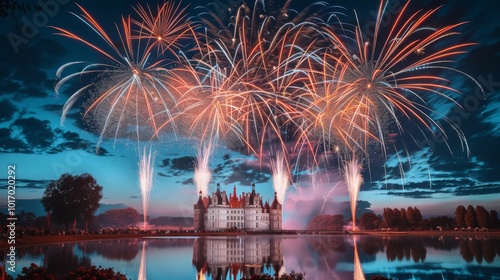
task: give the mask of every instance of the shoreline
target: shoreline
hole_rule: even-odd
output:
[[[116,239],[141,238],[150,237],[190,237],[213,236],[229,236],[252,235],[261,235],[265,234],[274,235],[316,235],[320,236],[337,235],[363,235],[386,236],[444,236],[467,237],[473,236],[492,237],[500,237],[500,231],[488,232],[474,232],[452,231],[369,231],[361,230],[359,231],[293,231],[271,232],[211,232],[197,233],[191,232],[156,234],[142,233],[132,234],[104,234],[49,236],[34,236],[18,237],[14,246],[18,248],[59,243],[86,241],[94,241]],[[0,239],[0,250],[6,250],[12,246],[7,243],[7,239]]]

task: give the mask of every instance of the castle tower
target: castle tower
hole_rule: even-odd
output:
[[[199,194],[199,198],[198,201],[194,206],[194,230],[203,230],[205,229],[204,216],[206,208],[203,202],[202,196],[202,192],[200,190]]]
[[[274,199],[270,207],[269,211],[270,215],[269,228],[271,230],[281,230],[282,228],[282,206],[278,201],[277,197],[277,193],[275,191],[274,195]]]

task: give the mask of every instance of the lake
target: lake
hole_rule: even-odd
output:
[[[374,276],[381,275],[398,279],[500,279],[500,238],[480,236],[406,236],[300,235],[248,235],[244,236],[186,237],[156,237],[78,242],[34,246],[17,249],[16,275],[20,272],[22,267],[34,263],[47,269],[55,275],[60,277],[79,266],[99,265],[106,268],[110,267],[127,275],[129,279],[199,279],[237,279],[255,273],[305,272],[307,280],[320,279],[330,280],[335,279],[370,279]]]

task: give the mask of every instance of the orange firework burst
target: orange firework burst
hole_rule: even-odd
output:
[[[172,119],[174,114],[172,110],[175,106],[177,97],[170,91],[169,80],[169,72],[165,67],[167,63],[165,59],[150,60],[152,47],[147,45],[142,47],[132,35],[131,24],[131,17],[123,17],[121,23],[121,29],[117,26],[120,43],[116,44],[111,37],[83,7],[79,6],[83,14],[75,16],[89,26],[104,42],[103,48],[72,32],[55,26],[58,35],[64,36],[81,42],[104,56],[109,61],[105,63],[72,62],[62,65],[57,72],[57,76],[60,80],[55,87],[56,95],[69,80],[74,78],[89,75],[93,78],[97,77],[98,79],[75,92],[65,103],[61,120],[62,125],[67,114],[76,101],[84,95],[92,91],[94,98],[88,105],[85,115],[91,112],[101,131],[98,145],[105,136],[118,137],[126,137],[130,134],[134,134],[140,140],[151,136],[158,128],[158,123],[163,123],[167,119]],[[82,69],[61,78],[63,71],[78,65],[85,65]],[[173,45],[178,37],[168,38]],[[113,132],[108,131],[113,127]],[[149,131],[147,134],[142,131]],[[141,39],[140,35],[137,39]]]
[[[324,33],[334,47],[333,51],[316,56],[315,60],[323,62],[323,67],[320,71],[315,70],[310,72],[309,90],[317,93],[309,112],[313,117],[309,127],[313,130],[317,127],[326,138],[332,137],[343,143],[349,153],[366,154],[368,144],[374,140],[384,146],[386,142],[385,138],[389,126],[394,125],[400,133],[405,132],[403,120],[415,123],[424,136],[426,131],[433,133],[437,130],[445,135],[442,125],[431,117],[436,113],[426,104],[427,95],[435,95],[457,104],[448,93],[457,93],[448,80],[430,73],[440,71],[454,71],[473,79],[466,74],[450,66],[453,57],[465,52],[465,48],[474,44],[466,43],[454,45],[446,44],[445,39],[457,34],[456,28],[464,23],[445,26],[441,28],[429,28],[424,25],[437,9],[425,12],[419,11],[404,19],[408,4],[404,6],[392,25],[386,30],[382,30],[381,23],[386,1],[381,1],[375,27],[375,31],[372,40],[366,38],[358,24],[355,31],[354,48],[351,41],[347,41],[329,29],[325,29]],[[449,122],[463,142],[464,147],[468,152],[467,143],[463,134],[455,124]]]
[[[173,2],[166,2],[162,5],[156,7],[156,12],[153,12],[149,5],[143,6],[139,4],[134,9],[140,17],[140,21],[132,19],[132,22],[139,28],[137,36],[133,36],[134,39],[147,40],[151,42],[147,52],[154,48],[157,48],[157,55],[164,54],[167,50],[175,54],[176,51],[181,50],[184,46],[180,41],[184,39],[189,39],[193,38],[193,25],[187,19],[186,7],[181,7],[181,3],[177,5]]]

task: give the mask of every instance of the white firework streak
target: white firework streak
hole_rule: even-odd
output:
[[[328,199],[333,192],[334,190],[340,182],[337,182],[331,189],[328,193],[324,199],[322,207],[320,211],[320,213],[323,213],[324,209],[326,205],[326,203]]]
[[[277,195],[278,202],[283,205],[285,197],[286,192],[290,184],[287,168],[284,161],[284,157],[279,151],[276,155],[275,161],[271,161],[272,176],[273,182],[273,187]]]
[[[208,186],[211,179],[211,172],[209,166],[209,160],[212,153],[213,147],[211,141],[208,141],[204,144],[200,144],[197,157],[197,162],[195,168],[194,177],[193,179],[196,186],[197,194],[201,191],[203,196],[208,196]]]
[[[152,189],[153,185],[154,169],[154,165],[155,155],[152,150],[151,146],[147,152],[146,147],[144,147],[142,155],[140,155],[139,166],[139,183],[141,192],[144,222],[144,230],[146,230],[148,209],[149,207],[150,193]]]
[[[358,198],[360,187],[363,182],[363,179],[361,175],[361,167],[358,163],[358,160],[354,157],[344,166],[345,178],[348,188],[350,203],[353,226],[353,230],[355,230],[356,222],[356,206]]]

